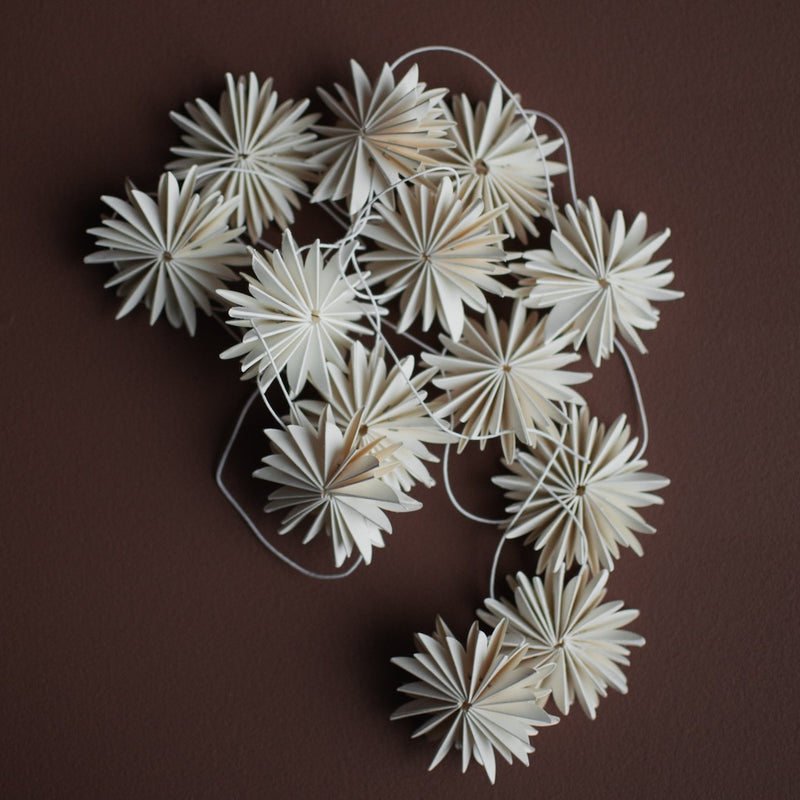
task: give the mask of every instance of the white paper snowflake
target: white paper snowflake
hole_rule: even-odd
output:
[[[536,117],[529,118],[529,122],[518,114],[515,104],[510,99],[503,103],[503,90],[495,83],[488,105],[480,101],[474,109],[465,94],[454,100],[452,112],[446,107],[446,116],[455,123],[448,136],[455,146],[439,153],[440,163],[454,168],[460,180],[460,196],[468,201],[481,198],[485,210],[503,209],[501,215],[493,223],[493,227],[527,243],[528,234],[538,235],[535,217],[552,215],[547,194],[549,178],[567,170],[564,164],[546,159],[562,145],[560,138],[549,142],[547,136],[539,133],[534,137],[531,131],[535,127]]]
[[[555,669],[542,680],[542,688],[551,689],[554,702],[563,714],[567,714],[576,698],[586,714],[594,720],[600,697],[606,697],[608,685],[624,694],[628,691],[626,678],[619,665],[628,666],[629,647],[644,645],[644,637],[621,629],[639,616],[638,609],[624,609],[621,600],[600,604],[605,595],[608,572],[604,570],[592,579],[587,568],[582,568],[579,574],[565,583],[565,571],[546,573],[544,582],[538,576],[530,579],[520,572],[508,581],[514,595],[514,603],[489,599],[485,600],[486,611],[478,609],[478,616],[488,625],[496,625],[504,619],[508,620],[508,639],[512,645],[528,645],[528,661],[536,667],[554,663]]]
[[[399,180],[412,174],[422,165],[436,163],[430,152],[448,145],[444,138],[451,123],[444,119],[440,101],[447,89],[428,90],[418,79],[418,69],[415,65],[397,83],[391,69],[386,63],[376,84],[372,86],[362,67],[351,59],[354,94],[337,84],[338,100],[323,89],[318,90],[323,101],[338,119],[334,126],[318,125],[314,128],[323,138],[317,143],[315,161],[323,168],[324,173],[312,197],[315,202],[347,198],[349,213],[353,216],[376,195]]]
[[[656,530],[634,509],[664,502],[654,492],[670,484],[666,477],[641,471],[648,465],[646,461],[635,456],[638,440],[632,437],[624,415],[620,416],[608,430],[584,408],[580,410],[572,406],[564,443],[569,451],[543,439],[531,453],[518,452],[516,462],[507,466],[513,474],[494,477],[493,482],[505,490],[507,499],[514,501],[506,509],[514,523],[506,529],[506,537],[513,538],[528,535],[524,542],[541,551],[536,571],[559,570],[574,563],[587,564],[593,574],[602,569],[613,570],[620,547],[629,547],[642,556],[642,548],[634,533],[652,533]],[[551,462],[543,482],[540,475]],[[584,462],[573,453],[586,458]]]
[[[539,321],[535,313],[527,315],[522,305],[516,301],[509,322],[497,320],[491,307],[486,308],[484,326],[467,318],[462,340],[457,342],[440,334],[440,339],[448,351],[446,355],[422,354],[423,361],[440,369],[444,376],[433,379],[434,385],[449,392],[449,400],[436,410],[440,416],[454,415],[463,425],[463,436],[478,440],[482,450],[488,438],[500,434],[504,457],[508,462],[514,459],[517,438],[530,446],[536,442],[536,429],[554,433],[554,423],[566,422],[567,418],[557,406],[557,402],[584,403],[583,398],[569,386],[588,380],[592,374],[568,371],[562,368],[580,358],[575,353],[563,351],[571,342],[574,334],[567,334],[545,341],[545,321]],[[458,448],[459,452],[466,446],[467,439],[461,438]]]
[[[414,376],[414,357],[409,355],[387,371],[384,344],[380,342],[369,352],[358,340],[352,346],[348,367],[344,369],[332,364],[328,367],[331,383],[331,390],[322,401],[299,401],[298,405],[311,416],[318,416],[324,406],[329,405],[334,422],[343,426],[361,409],[363,413],[359,434],[364,444],[382,438],[385,442],[399,445],[391,455],[397,466],[383,477],[386,482],[408,492],[417,481],[429,487],[435,483],[423,461],[438,462],[438,458],[428,450],[424,443],[444,443],[452,440],[452,436],[426,411],[421,402],[427,397],[424,387],[435,372],[435,368],[424,370]]]
[[[670,235],[669,229],[645,239],[647,220],[645,214],[639,213],[626,234],[622,211],[616,211],[609,229],[594,198],[589,198],[588,205],[579,201],[577,214],[569,204],[565,209],[566,217],[559,216],[560,231],[551,231],[550,250],[532,250],[525,253],[526,262],[514,269],[522,276],[520,283],[525,304],[532,308],[553,308],[548,316],[546,330],[549,337],[566,330],[577,330],[576,350],[584,340],[595,366],[614,351],[614,339],[617,328],[625,339],[643,353],[647,351],[636,329],[655,329],[660,313],[650,302],[676,299],[683,296],[682,292],[664,288],[673,280],[673,272],[663,272],[671,260],[650,261],[653,255]]]
[[[392,526],[384,511],[403,512],[417,510],[422,504],[385,483],[381,476],[395,467],[390,457],[396,446],[381,439],[359,443],[358,431],[362,423],[361,413],[355,414],[344,432],[330,420],[329,410],[325,409],[316,425],[298,414],[297,424],[289,424],[285,430],[271,429],[264,431],[272,443],[273,454],[263,459],[265,466],[255,471],[254,476],[277,484],[281,487],[271,493],[265,511],[270,512],[288,509],[278,532],[285,535],[304,522],[311,522],[302,543],[308,543],[323,530],[331,537],[336,567],[341,566],[356,548],[367,564],[371,563],[372,549],[384,546],[383,533],[391,533]]]
[[[282,229],[294,221],[294,209],[301,207],[298,194],[306,194],[306,181],[315,177],[307,162],[309,146],[317,137],[309,128],[318,118],[318,114],[303,115],[310,101],[287,100],[279,105],[271,77],[262,86],[253,72],[235,81],[230,73],[225,75],[226,89],[221,96],[218,111],[200,98],[186,105],[187,116],[172,111],[170,117],[185,132],[182,138],[185,146],[171,148],[172,152],[181,157],[167,165],[181,174],[198,165],[198,186],[223,192],[226,198],[238,200],[234,215],[237,225],[246,225],[249,238],[254,242],[258,241],[266,224],[274,219]]]
[[[495,277],[510,271],[502,262],[505,255],[500,243],[506,236],[492,232],[491,223],[501,211],[483,212],[481,200],[465,203],[456,196],[452,182],[444,178],[435,191],[423,185],[411,187],[402,184],[396,190],[397,211],[382,204],[375,207],[382,221],[366,225],[362,233],[381,248],[367,252],[360,257],[371,269],[370,283],[386,281],[392,294],[401,292],[398,330],[402,332],[421,314],[423,330],[428,330],[435,317],[455,341],[461,337],[464,323],[464,305],[483,312],[487,304],[484,292],[502,296],[507,290]]]
[[[506,621],[501,619],[490,636],[480,631],[477,621],[470,628],[465,648],[439,617],[433,637],[418,633],[415,637],[418,652],[412,657],[395,657],[392,662],[411,674],[416,680],[399,687],[399,691],[414,698],[399,708],[392,716],[392,720],[427,714],[429,719],[413,733],[413,737],[427,735],[442,741],[428,769],[438,765],[454,745],[461,750],[463,772],[472,758],[483,766],[492,784],[496,775],[495,751],[510,764],[515,757],[527,765],[529,753],[534,752],[529,738],[537,733],[537,728],[555,724],[559,720],[543,710],[549,692],[541,687],[549,668],[536,672],[522,662],[527,650],[525,644],[509,651],[503,647],[506,633]]]
[[[319,240],[313,244],[304,259],[288,229],[283,236],[281,249],[262,256],[252,250],[252,265],[256,277],[246,276],[250,294],[220,290],[219,295],[231,304],[229,324],[248,329],[242,341],[222,353],[222,359],[241,358],[244,380],[257,375],[262,387],[270,385],[277,372],[285,368],[292,397],[303,389],[307,379],[326,393],[330,391],[327,363],[345,367],[343,353],[355,335],[368,333],[369,329],[358,323],[366,309],[356,300],[354,290],[342,274],[342,264],[346,263],[349,253],[337,250],[327,262],[322,258]]]
[[[126,183],[127,200],[108,196],[101,197],[115,215],[104,219],[101,226],[89,229],[101,249],[85,257],[85,263],[114,263],[118,273],[106,283],[105,287],[117,287],[117,293],[125,299],[116,317],[121,319],[142,301],[150,310],[150,324],[154,323],[164,310],[171,325],[177,328],[184,325],[192,336],[196,328],[196,308],[211,314],[210,299],[223,284],[238,277],[229,267],[244,266],[249,260],[245,248],[235,240],[243,230],[229,228],[228,221],[235,203],[214,192],[201,197],[196,193],[196,171],[191,169],[181,185],[172,173],[161,174],[156,199],[135,188],[131,182]]]

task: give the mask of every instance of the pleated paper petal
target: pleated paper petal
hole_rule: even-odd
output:
[[[590,197],[587,205],[579,201],[577,213],[569,204],[565,209],[565,217],[559,216],[560,231],[551,232],[551,250],[532,250],[525,253],[526,263],[514,268],[521,276],[521,296],[528,308],[553,308],[548,316],[546,330],[549,338],[565,331],[576,331],[575,349],[585,340],[591,357],[596,366],[614,351],[614,338],[618,329],[623,338],[644,354],[646,349],[637,331],[655,329],[660,314],[650,301],[665,301],[683,297],[682,292],[664,288],[673,280],[673,272],[664,272],[671,260],[651,261],[652,257],[670,235],[669,229],[645,239],[647,220],[643,213],[638,214],[626,234],[622,211],[615,211],[610,228],[603,218],[595,199]]]
[[[449,392],[449,397],[436,412],[442,416],[454,415],[463,425],[463,436],[478,440],[482,450],[488,437],[500,435],[504,457],[508,462],[514,459],[517,439],[529,445],[536,443],[536,430],[555,432],[554,424],[568,421],[556,403],[565,402],[582,404],[585,400],[570,386],[590,379],[591,374],[568,371],[563,368],[579,359],[576,354],[562,351],[572,342],[572,334],[557,337],[548,342],[545,338],[545,321],[539,321],[535,313],[529,315],[518,301],[513,308],[510,321],[498,321],[491,307],[486,310],[484,327],[467,318],[462,341],[456,342],[440,334],[440,339],[447,349],[446,355],[422,354],[423,361],[441,369],[442,376],[433,380],[434,385]],[[460,439],[459,452],[465,447],[468,439]]]
[[[491,225],[501,212],[498,208],[485,214],[480,200],[466,202],[458,198],[452,182],[444,178],[435,190],[423,185],[397,187],[397,211],[381,204],[375,208],[382,220],[365,226],[363,233],[381,248],[367,252],[361,258],[371,269],[370,283],[385,281],[393,294],[401,292],[398,330],[405,331],[417,316],[422,315],[422,330],[428,330],[435,318],[454,340],[460,339],[464,323],[464,305],[481,312],[488,306],[483,292],[502,296],[507,289],[493,277],[507,273],[508,269],[502,262],[505,255],[500,243],[506,236],[493,232]]]
[[[435,372],[435,367],[424,370],[414,376],[414,356],[407,356],[389,370],[386,365],[384,345],[380,342],[369,352],[357,340],[352,346],[349,362],[345,370],[334,364],[328,366],[332,390],[320,401],[299,401],[298,405],[313,419],[320,414],[323,407],[329,405],[333,420],[340,426],[346,425],[359,409],[363,410],[359,433],[361,442],[368,443],[378,439],[398,445],[390,457],[396,462],[395,468],[384,476],[388,484],[398,486],[404,491],[409,491],[417,481],[429,487],[435,483],[424,462],[438,462],[438,458],[428,450],[424,443],[444,443],[452,440],[452,436],[427,412],[422,404],[426,397],[424,387]]]
[[[561,139],[549,141],[547,136],[539,133],[534,137],[535,116],[528,121],[518,114],[516,106],[509,98],[504,104],[502,88],[496,83],[488,103],[480,102],[473,108],[465,94],[454,99],[452,111],[446,106],[446,115],[454,124],[447,137],[455,145],[439,154],[440,163],[455,170],[460,182],[460,196],[468,202],[480,198],[486,211],[501,210],[499,217],[492,221],[493,228],[527,243],[528,234],[538,235],[534,218],[552,215],[546,188],[550,178],[567,170],[564,164],[546,159],[562,145]],[[436,180],[432,174],[425,181]]]
[[[315,425],[299,413],[296,424],[289,424],[285,430],[271,429],[264,431],[272,444],[273,454],[263,459],[265,466],[255,471],[254,476],[277,484],[281,487],[272,492],[265,508],[267,512],[289,510],[279,529],[279,534],[286,534],[302,523],[309,525],[303,543],[310,542],[322,529],[331,537],[336,565],[340,567],[356,548],[368,565],[371,561],[372,549],[384,546],[383,533],[391,533],[392,526],[384,511],[402,512],[416,510],[422,505],[386,483],[381,477],[394,467],[389,457],[397,446],[378,438],[368,443],[359,442],[358,432],[362,422],[362,412],[356,413],[344,431],[332,422],[327,407]]]
[[[319,114],[304,114],[309,102],[288,100],[279,104],[272,77],[260,85],[254,72],[235,80],[229,72],[225,77],[226,89],[221,95],[218,111],[200,98],[186,105],[187,117],[172,111],[171,118],[183,131],[184,146],[172,148],[172,152],[181,157],[167,165],[181,176],[194,166],[198,166],[198,185],[208,190],[220,190],[226,198],[236,200],[233,218],[238,226],[246,225],[248,237],[255,243],[268,223],[274,220],[283,229],[294,221],[294,209],[300,207],[299,195],[306,194],[306,182],[316,175],[308,163],[309,146],[317,137],[309,128]]]
[[[342,265],[347,262],[349,252],[336,251],[327,262],[322,257],[320,243],[315,242],[304,257],[288,230],[283,235],[281,250],[263,255],[251,251],[254,277],[246,276],[250,294],[222,290],[219,295],[231,304],[229,325],[248,328],[242,341],[222,353],[221,358],[242,358],[243,379],[257,376],[262,388],[268,386],[279,372],[285,369],[292,395],[296,397],[308,380],[327,394],[330,390],[327,367],[329,363],[345,368],[343,354],[355,335],[370,333],[370,329],[358,323],[367,309],[356,300],[353,288],[343,276]]]
[[[496,776],[496,752],[510,764],[515,757],[527,765],[529,753],[534,752],[529,740],[541,727],[555,724],[559,720],[543,710],[549,692],[541,687],[548,670],[536,671],[523,662],[527,649],[525,645],[513,648],[504,647],[507,623],[501,619],[489,637],[479,630],[477,621],[470,629],[465,646],[455,637],[440,618],[433,636],[416,634],[417,652],[413,657],[396,657],[391,661],[409,673],[416,680],[399,687],[399,691],[413,698],[391,715],[393,720],[422,715],[430,717],[413,733],[414,738],[425,734],[441,742],[429,768],[434,769],[454,746],[461,750],[462,771],[466,771],[471,759],[482,765],[493,784]]]
[[[478,615],[486,624],[497,625],[505,619],[508,623],[508,638],[512,645],[528,645],[527,657],[533,666],[555,665],[553,671],[542,679],[542,688],[551,689],[554,702],[563,714],[567,714],[576,699],[586,714],[594,720],[599,699],[606,696],[608,685],[624,694],[627,690],[627,680],[620,666],[628,666],[629,647],[644,645],[643,637],[621,629],[638,617],[638,610],[624,609],[621,601],[602,603],[609,572],[603,571],[592,578],[587,568],[582,568],[579,574],[567,582],[564,571],[546,573],[544,583],[540,577],[528,578],[522,571],[508,581],[514,595],[514,601],[485,599],[486,610],[479,610]]]
[[[564,569],[575,563],[588,565],[594,575],[602,569],[612,570],[621,547],[629,547],[642,556],[642,548],[635,534],[655,532],[635,509],[664,502],[654,492],[670,484],[667,478],[643,471],[648,462],[635,456],[638,440],[632,437],[624,415],[620,416],[608,430],[584,408],[580,410],[572,406],[564,443],[571,452],[543,439],[532,452],[518,452],[516,461],[507,467],[513,473],[492,478],[493,482],[505,490],[507,499],[513,501],[505,510],[511,516],[506,526],[506,537],[515,538],[527,535],[524,544],[532,544],[541,551],[537,571]],[[548,463],[550,467],[542,481],[542,476]]]
[[[314,128],[322,137],[315,147],[316,153],[314,160],[323,170],[323,175],[312,197],[313,202],[347,199],[349,213],[354,216],[374,197],[401,179],[412,174],[422,165],[436,163],[430,152],[448,146],[444,138],[451,123],[445,119],[440,101],[447,89],[428,90],[418,79],[418,69],[415,65],[397,82],[389,65],[384,65],[376,84],[371,84],[362,67],[351,59],[354,93],[337,84],[338,100],[320,87],[319,96],[337,119],[335,126],[318,125]]]
[[[213,192],[200,197],[195,191],[197,172],[192,168],[181,185],[172,173],[161,174],[156,199],[138,190],[130,181],[126,185],[127,201],[103,195],[102,199],[115,214],[105,219],[101,226],[89,229],[101,249],[85,257],[85,263],[114,263],[118,273],[106,283],[106,287],[117,287],[117,294],[125,299],[116,317],[121,319],[142,301],[150,310],[150,324],[154,323],[164,311],[171,325],[177,328],[184,325],[192,336],[196,328],[196,308],[211,314],[210,299],[218,289],[238,276],[229,268],[246,265],[249,260],[245,248],[235,240],[243,228],[229,229],[228,222],[236,201],[224,201],[221,194]]]

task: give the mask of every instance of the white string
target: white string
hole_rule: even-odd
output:
[[[433,354],[439,352],[426,343],[406,331],[400,331],[399,326],[390,320],[384,319],[381,324],[387,326],[396,332],[396,333],[417,346],[422,351]]]
[[[556,448],[534,487],[530,492],[524,502],[520,504],[519,508],[515,514],[509,521],[506,529],[496,547],[490,573],[490,585],[489,589],[491,598],[495,600],[495,591],[496,575],[500,554],[505,543],[509,537],[510,532],[524,510],[538,491],[550,470],[560,450]],[[562,438],[566,433],[566,425],[562,431]]]
[[[566,165],[570,188],[570,192],[574,207],[577,211],[578,204],[572,155],[569,139],[563,126],[552,116],[543,112],[536,110],[529,110],[528,114],[532,115],[538,118],[544,119],[552,125],[557,130],[564,145]]]
[[[636,400],[642,432],[642,441],[639,449],[634,460],[639,460],[643,455],[648,444],[649,436],[649,430],[647,418],[639,384],[635,370],[626,350],[618,338],[615,338],[614,342],[622,357],[626,367],[634,392]]]
[[[325,580],[331,580],[343,578],[350,575],[359,567],[363,560],[361,556],[344,572],[336,573],[318,573],[308,569],[299,564],[279,550],[270,542],[266,538],[241,505],[237,501],[224,483],[222,477],[223,471],[234,443],[237,438],[245,418],[259,392],[252,393],[240,413],[231,435],[226,444],[216,470],[215,479],[218,487],[228,501],[239,514],[260,542],[274,555],[289,566],[305,576]]]
[[[454,507],[465,517],[474,521],[490,525],[500,525],[504,523],[505,519],[494,520],[483,517],[474,514],[465,509],[457,500],[452,489],[449,477],[449,456],[452,443],[447,443],[445,447],[445,451],[442,463],[443,478],[447,495]]]

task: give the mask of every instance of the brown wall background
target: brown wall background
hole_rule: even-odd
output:
[[[408,2],[384,8],[360,2],[29,2],[6,2],[2,38],[2,232],[0,518],[0,796],[10,798],[500,797],[585,798],[777,798],[793,796],[798,746],[797,437],[798,68],[797,11],[781,2],[540,3]],[[371,74],[405,50],[426,43],[457,44],[483,57],[532,106],[555,115],[571,136],[580,196],[595,195],[604,209],[647,210],[652,230],[673,228],[667,247],[686,300],[663,305],[660,327],[645,339],[651,354],[636,361],[651,423],[650,465],[673,480],[662,506],[647,513],[659,533],[646,539],[644,559],[627,554],[610,580],[611,594],[643,612],[633,627],[649,641],[631,660],[628,696],[610,695],[593,723],[576,713],[538,736],[531,768],[501,766],[493,791],[476,765],[463,777],[453,755],[429,775],[430,745],[408,739],[412,726],[388,722],[402,677],[387,659],[411,651],[413,631],[429,631],[438,612],[463,634],[485,593],[495,534],[454,514],[438,492],[420,493],[425,510],[398,520],[385,552],[346,582],[305,581],[264,551],[213,486],[213,467],[248,389],[216,354],[227,344],[223,331],[205,321],[194,341],[161,323],[150,329],[142,312],[116,324],[117,300],[101,287],[108,271],[81,263],[93,242],[82,232],[100,218],[100,194],[121,194],[125,176],[151,189],[178,136],[167,114],[195,96],[216,98],[226,71],[274,75],[281,97],[311,96],[315,86],[348,81],[348,58],[357,58]],[[489,85],[478,71],[449,56],[419,59],[426,80],[480,97]],[[453,467],[477,510],[498,509],[498,497],[486,486],[492,459]],[[608,419],[633,406],[619,364],[610,367],[593,408]],[[521,554],[509,549],[508,569]]]

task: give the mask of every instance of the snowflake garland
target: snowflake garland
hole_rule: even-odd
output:
[[[445,104],[446,89],[428,89],[415,65],[399,76],[386,64],[373,84],[357,62],[350,61],[353,89],[318,90],[335,121],[320,125],[307,100],[279,102],[271,79],[229,75],[217,109],[199,98],[171,116],[183,135],[154,198],[127,184],[127,200],[103,197],[114,214],[91,231],[99,249],[84,260],[113,264],[122,317],[142,302],[149,308],[151,325],[164,313],[171,324],[195,333],[197,308],[211,315],[222,300],[230,327],[241,339],[221,356],[239,360],[243,379],[254,379],[269,411],[268,395],[280,381],[290,413],[265,431],[271,450],[253,476],[273,484],[264,511],[283,514],[277,533],[303,532],[303,543],[327,536],[337,568],[356,555],[368,565],[393,529],[388,514],[422,507],[407,491],[435,483],[428,466],[439,459],[427,446],[458,441],[458,451],[499,436],[506,473],[493,477],[509,503],[500,543],[519,536],[540,551],[536,575],[508,577],[513,599],[487,599],[476,620],[463,645],[439,617],[433,636],[416,635],[417,653],[391,661],[415,679],[398,690],[409,698],[391,718],[427,717],[414,734],[439,741],[431,769],[454,748],[461,750],[462,771],[474,760],[494,784],[498,758],[528,762],[531,735],[558,720],[544,709],[550,699],[564,716],[577,701],[591,719],[609,687],[625,693],[629,650],[644,644],[643,637],[623,629],[639,615],[619,602],[604,602],[609,574],[623,547],[642,553],[637,534],[654,532],[636,509],[658,503],[668,479],[650,473],[623,414],[608,429],[590,414],[575,386],[592,374],[568,370],[584,342],[596,368],[614,351],[616,334],[645,353],[639,331],[655,328],[660,314],[652,303],[679,298],[667,259],[653,260],[670,230],[646,238],[647,218],[639,213],[628,230],[619,210],[607,224],[594,198],[569,204],[558,214],[551,178],[572,167],[549,158],[562,146],[570,159],[565,135],[552,139],[533,127],[538,120],[496,81],[488,101],[473,105],[464,94]],[[299,247],[289,228],[310,183],[317,183],[310,199],[341,220],[340,200],[351,218],[339,242]],[[423,348],[420,356],[396,354],[382,330],[386,301],[400,305],[395,330]],[[506,248],[510,237],[526,245],[543,217],[554,224],[549,247],[514,253]],[[438,320],[443,351],[436,353],[406,333],[417,319],[425,332]],[[244,237],[256,244],[273,221],[284,230],[279,250],[246,249]],[[248,264],[246,293],[226,288]],[[429,382],[444,393],[429,401]]]

